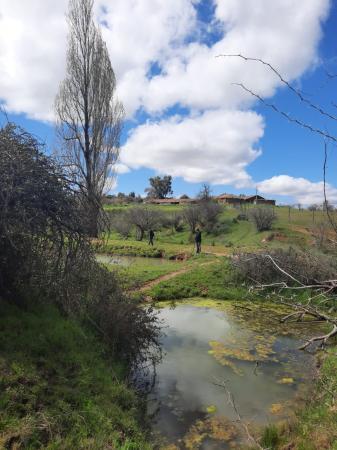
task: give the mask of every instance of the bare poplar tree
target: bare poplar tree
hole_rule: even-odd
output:
[[[88,217],[88,223],[90,234],[95,238],[99,232],[99,219],[101,211],[101,200],[104,192],[115,177],[114,167],[119,155],[119,144],[124,114],[123,106],[116,98],[116,80],[106,45],[102,38],[100,30],[93,21],[93,10],[94,0],[70,0],[67,18],[69,27],[67,58],[67,72],[66,77],[62,83],[55,101],[55,108],[58,121],[58,133],[62,141],[61,160],[75,186],[82,192]]]

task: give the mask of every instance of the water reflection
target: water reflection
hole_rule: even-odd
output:
[[[247,313],[237,314],[232,308],[222,311],[216,309],[183,304],[174,308],[166,307],[159,310],[159,316],[167,327],[163,339],[164,358],[156,369],[156,382],[149,398],[152,411],[158,409],[153,430],[166,438],[168,443],[176,445],[169,448],[221,449],[227,447],[234,438],[223,434],[224,429],[229,430],[231,425],[224,426],[224,421],[235,420],[236,416],[232,406],[227,402],[224,390],[216,384],[216,380],[225,380],[235,398],[236,404],[244,419],[255,424],[267,424],[290,414],[292,402],[304,381],[310,377],[313,360],[311,355],[297,350],[300,340],[293,330],[278,329],[267,321],[263,324],[257,321],[255,313],[251,324]],[[301,335],[306,332],[301,328]]]

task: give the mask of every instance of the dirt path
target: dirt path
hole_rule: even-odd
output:
[[[132,290],[131,292],[143,292],[161,283],[162,282],[167,281],[180,275],[189,272],[191,272],[194,268],[199,267],[203,267],[214,263],[214,261],[209,261],[202,264],[195,264],[191,266],[182,268],[182,269],[161,276],[144,284],[142,286]]]
[[[132,291],[137,292],[143,292],[159,284],[164,281],[167,281],[180,275],[190,271],[194,268],[192,267],[185,267],[185,268],[163,275],[157,278],[146,283],[139,288],[138,288]]]

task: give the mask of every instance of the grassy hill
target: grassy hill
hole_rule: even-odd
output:
[[[257,232],[253,223],[247,220],[237,220],[239,213],[249,213],[249,208],[242,210],[229,207],[225,207],[219,218],[220,225],[218,233],[203,233],[203,251],[207,253],[216,253],[226,255],[238,250],[253,250],[263,248],[288,247],[292,246],[304,249],[312,246],[318,228],[327,222],[326,212],[320,211],[315,211],[314,216],[312,211],[291,208],[290,213],[288,207],[274,207],[276,219],[271,231]],[[140,242],[135,240],[134,233],[127,241],[116,232],[112,232],[109,236],[106,250],[119,254],[137,255],[141,256],[170,257],[184,253],[189,257],[193,252],[193,240],[186,224],[181,231],[176,232],[169,228],[157,229],[154,248],[149,248],[146,241]],[[168,215],[175,213],[182,214],[184,207],[179,205],[167,206],[152,205],[148,207]],[[132,207],[132,205],[117,206],[110,205],[106,207],[107,212],[113,216]]]

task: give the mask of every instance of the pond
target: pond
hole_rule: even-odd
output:
[[[162,447],[169,450],[182,449],[220,449],[237,448],[238,442],[245,441],[246,435],[237,420],[236,408],[245,423],[249,423],[250,430],[289,417],[299,396],[313,376],[315,361],[311,354],[298,350],[300,343],[312,332],[304,325],[281,325],[279,319],[285,312],[274,306],[258,306],[244,302],[237,303],[197,300],[173,306],[167,305],[160,308],[158,313],[165,327],[165,335],[162,340],[164,355],[162,362],[156,367],[155,385],[149,396],[149,407],[154,419],[153,432],[156,439],[161,439]],[[228,394],[233,400],[228,402]]]

